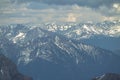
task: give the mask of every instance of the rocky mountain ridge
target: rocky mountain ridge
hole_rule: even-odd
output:
[[[50,80],[48,79],[55,80],[67,80],[65,79],[72,80],[86,80],[91,79],[92,76],[104,73],[111,72],[119,73],[119,71],[120,63],[118,62],[120,59],[120,57],[108,50],[101,48],[100,48],[97,46],[92,46],[88,44],[82,42],[76,39],[69,38],[64,35],[63,35],[58,32],[50,31],[43,28],[42,27],[42,26],[37,27],[19,24],[15,24],[17,25],[12,25],[4,26],[0,27],[1,31],[0,40],[0,46],[3,50],[4,54],[14,61],[19,67],[20,71],[21,71],[25,74],[27,74],[31,76],[36,80],[41,80],[39,79],[46,80]],[[8,53],[9,51],[9,55]]]
[[[91,80],[120,80],[120,74],[110,73],[106,73],[108,74],[105,74],[99,77],[97,77]]]

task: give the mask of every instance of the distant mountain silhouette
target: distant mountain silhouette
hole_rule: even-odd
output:
[[[19,73],[16,66],[12,61],[7,58],[2,54],[1,53],[3,52],[0,51],[0,80],[32,80],[32,78],[22,75],[24,74]]]

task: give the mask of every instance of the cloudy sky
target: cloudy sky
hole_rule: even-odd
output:
[[[25,23],[33,23],[50,22],[84,22],[89,21],[98,22],[106,20],[113,20],[120,19],[120,0],[0,0],[0,24],[8,24]]]

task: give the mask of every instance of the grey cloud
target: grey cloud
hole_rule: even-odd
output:
[[[105,15],[106,16],[110,17],[113,16],[120,16],[120,11],[115,8],[111,7],[111,9],[109,6],[109,8],[105,6],[101,6],[98,11],[99,12]],[[120,8],[120,7],[118,8],[119,10]]]
[[[8,23],[12,24],[10,23],[33,23],[48,22],[55,22],[53,21],[62,22],[77,22],[92,21],[102,21],[103,18],[104,20],[104,16],[99,13],[96,13],[96,11],[94,11],[90,8],[84,7],[80,7],[76,5],[72,6],[60,6],[60,8],[64,8],[64,10],[62,9],[56,9],[50,8],[41,10],[37,9],[25,9],[24,11],[24,6],[22,10],[22,8],[19,9],[18,7],[16,10],[12,11],[8,9],[9,10],[2,12],[5,14],[0,15],[0,18],[3,18],[1,19],[0,20],[0,24]],[[93,18],[94,16],[94,20]]]
[[[120,3],[120,0],[10,0],[13,2],[23,3],[24,2],[38,2],[47,4],[52,5],[50,4],[59,5],[71,5],[76,4],[80,6],[86,6],[94,8],[97,8],[104,5],[109,7],[110,6],[114,3]]]
[[[120,1],[120,0],[85,0],[87,1],[81,0],[59,0],[61,1],[55,0],[10,0],[0,0],[0,4],[3,4],[2,6],[5,7],[5,6],[9,6],[10,7],[0,9],[0,24],[5,23],[28,23],[35,22],[35,23],[51,21],[70,21],[71,18],[73,22],[74,21],[78,22],[87,21],[102,21],[106,19],[107,20],[112,17],[113,19],[115,18],[120,19],[120,10],[115,9],[110,5],[113,5],[115,3],[119,3]],[[95,8],[97,9],[92,9]],[[1,5],[0,6],[1,8]]]

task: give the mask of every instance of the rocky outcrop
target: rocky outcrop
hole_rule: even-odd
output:
[[[4,55],[0,53],[0,80],[32,80],[32,78],[25,76],[18,72],[16,65],[10,60],[4,56]]]
[[[120,80],[120,74],[110,73],[108,73],[99,77],[97,77],[91,80]]]

